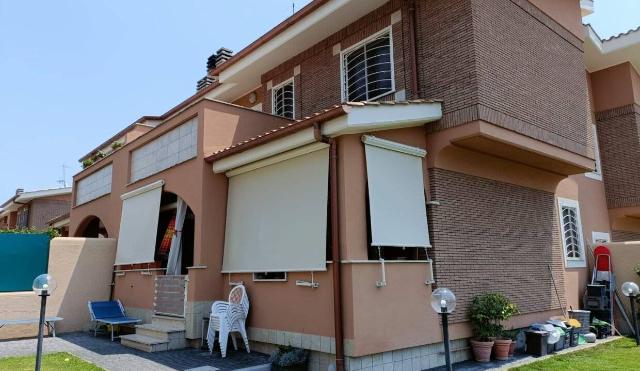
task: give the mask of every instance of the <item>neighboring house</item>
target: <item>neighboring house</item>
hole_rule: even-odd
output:
[[[0,229],[21,229],[25,228],[46,229],[49,225],[49,220],[70,212],[72,187],[52,189],[30,191],[26,192],[22,189],[17,189],[15,195],[0,205]],[[66,226],[68,229],[68,222]]]
[[[141,119],[115,137],[125,136],[136,126],[151,121],[150,129],[74,176],[70,236],[118,238],[114,294],[133,315],[145,318],[167,313],[185,318],[185,337],[196,343],[212,301],[223,298],[233,283],[244,282],[251,300],[250,337],[256,350],[267,351],[279,344],[313,349],[311,369],[324,369],[338,357],[338,368],[358,369],[392,364],[414,371],[444,364],[438,345],[442,339],[437,315],[429,308],[429,296],[436,285],[454,290],[459,306],[450,318],[455,361],[469,357],[466,340],[472,335],[466,313],[474,294],[500,291],[516,302],[522,312],[509,323],[518,328],[562,313],[562,308],[579,308],[588,273],[588,247],[602,240],[640,238],[636,167],[640,94],[639,30],[602,42],[580,19],[594,9],[592,1],[564,0],[315,0],[235,55],[222,48],[209,59],[207,76],[198,82],[198,92],[162,116]],[[188,276],[184,306],[163,307],[153,280],[161,287],[164,274]],[[183,243],[177,250],[167,247],[173,235]],[[111,143],[113,137],[87,156]]]
[[[48,221],[47,224],[49,227],[57,229],[60,233],[60,237],[68,237],[69,235],[70,212],[66,213],[58,216]]]

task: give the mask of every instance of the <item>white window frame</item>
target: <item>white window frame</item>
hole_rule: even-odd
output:
[[[295,81],[294,77],[292,77],[271,88],[271,98],[272,108],[271,112],[275,115],[275,92],[279,89],[286,85],[291,84],[292,86],[292,96],[293,100],[292,105],[292,116],[290,119],[296,119],[296,97],[295,99],[296,94],[296,90]],[[283,115],[278,117],[284,117]]]
[[[284,273],[284,278],[282,279],[264,279],[256,278],[256,274],[261,273],[263,272],[261,272],[254,272],[252,275],[254,283],[255,282],[287,282],[288,280],[288,273],[286,272],[264,272],[265,273]]]
[[[358,48],[384,34],[389,33],[390,60],[391,66],[391,89],[390,91],[368,99],[368,101],[373,101],[384,96],[396,93],[394,53],[394,48],[392,26],[387,27],[352,45],[345,49],[341,50],[340,55],[340,66],[341,88],[341,98],[342,102],[346,102],[348,98],[346,90],[345,82],[344,55]]]
[[[582,227],[579,201],[558,197],[558,210],[560,229],[563,251],[563,255],[566,268],[582,268],[586,267],[586,261],[585,246]],[[571,258],[567,257],[567,249],[563,219],[562,210],[563,207],[576,208],[576,226],[578,230],[578,237],[579,249],[581,257],[579,258]]]
[[[592,124],[592,128],[594,144],[595,168],[593,172],[585,173],[585,176],[589,177],[589,178],[602,181],[602,171],[600,153],[597,132],[597,128],[595,124]]]
[[[595,246],[597,244],[596,241],[597,240],[605,240],[607,243],[612,241],[611,240],[610,233],[604,232],[592,231],[592,242]]]

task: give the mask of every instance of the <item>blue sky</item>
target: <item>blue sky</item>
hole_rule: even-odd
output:
[[[239,50],[292,13],[292,0],[248,0],[242,1],[184,0],[180,1],[160,0],[129,1],[117,0],[71,1],[0,0],[0,134],[0,202],[8,199],[19,186],[28,190],[57,187],[62,176],[62,165],[67,165],[67,184],[79,169],[78,158],[141,116],[161,114],[195,92],[195,82],[205,74],[206,58],[221,46]],[[596,14],[587,18],[602,38],[640,26],[640,0],[597,0]],[[310,0],[295,0],[297,10]]]

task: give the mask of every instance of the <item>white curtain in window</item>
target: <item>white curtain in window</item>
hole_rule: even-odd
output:
[[[266,272],[289,271],[315,271],[326,270],[326,257],[328,182],[328,165],[329,161],[327,144],[314,144],[252,164],[228,173],[229,183],[225,243],[223,262],[223,272]]]
[[[422,149],[370,136],[363,136],[363,141],[365,145],[371,227],[372,246],[425,247],[430,247],[428,231],[425,199],[422,161],[427,152]]]
[[[162,189],[165,181],[158,181],[125,194],[121,196],[123,202],[115,265],[146,263],[153,262],[154,258]]]
[[[182,257],[182,230],[183,228],[187,210],[187,204],[182,198],[178,197],[177,200],[177,204],[175,224],[175,232],[172,238],[170,250],[168,258],[166,275],[181,275]]]

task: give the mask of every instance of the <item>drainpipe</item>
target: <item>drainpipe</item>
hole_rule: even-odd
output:
[[[418,99],[422,96],[419,91],[419,83],[417,57],[416,32],[416,5],[415,0],[410,0],[408,3],[409,41],[409,60],[411,71],[410,82],[412,91],[413,99]]]
[[[336,346],[336,371],[344,371],[344,366],[343,333],[342,310],[341,281],[341,259],[339,241],[340,234],[339,227],[338,188],[338,175],[337,166],[338,164],[337,143],[335,139],[323,136],[321,132],[321,124],[317,122],[314,126],[314,136],[316,140],[329,144],[330,148],[329,178],[330,180],[330,204],[331,238],[333,269],[333,284],[334,330]]]

